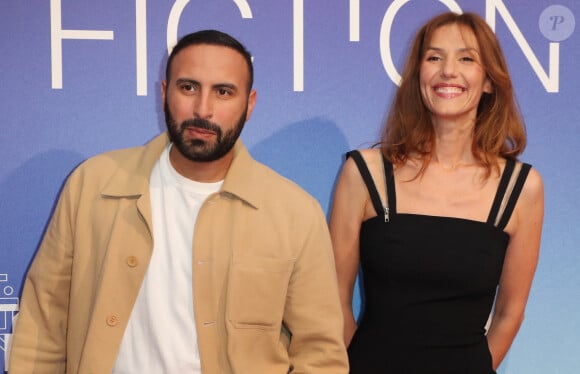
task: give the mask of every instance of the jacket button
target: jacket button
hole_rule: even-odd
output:
[[[132,268],[137,266],[138,265],[138,261],[137,257],[133,256],[129,256],[128,258],[127,256],[127,265]]]
[[[107,316],[106,321],[107,325],[112,327],[116,326],[119,322],[119,318],[115,315],[109,315],[111,316]]]

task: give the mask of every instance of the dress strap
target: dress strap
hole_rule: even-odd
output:
[[[515,162],[511,159],[507,159],[504,170],[502,174],[494,200],[488,218],[487,223],[495,225],[505,194],[515,166]]]
[[[526,163],[518,164],[513,160],[508,159],[496,194],[487,222],[503,230],[506,226],[510,219],[526,179],[532,166]]]
[[[367,166],[362,156],[358,150],[354,150],[346,153],[346,157],[352,157],[356,164],[362,177],[369,192],[370,197],[374,207],[377,212],[377,216],[383,214],[384,209],[381,203],[380,197],[377,190],[373,180]]]
[[[383,154],[383,161],[385,177],[387,198],[386,210],[385,212],[388,216],[390,212],[390,216],[396,215],[397,210],[396,207],[396,194],[393,167],[392,163],[387,161]]]
[[[509,221],[515,207],[516,203],[523,188],[523,186],[531,168],[531,165],[524,163],[522,165],[516,181],[504,211],[499,222],[498,227],[503,230]]]

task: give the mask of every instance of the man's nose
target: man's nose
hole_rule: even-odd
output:
[[[195,117],[204,119],[208,119],[212,117],[213,113],[213,101],[209,93],[202,93],[198,95],[194,103],[193,113]]]

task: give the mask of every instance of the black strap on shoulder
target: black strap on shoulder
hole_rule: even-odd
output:
[[[374,207],[378,215],[383,215],[383,209],[379,195],[373,180],[366,164],[362,156],[358,150],[354,150],[346,153],[346,158],[352,157],[356,164],[362,177],[369,192],[370,197]]]
[[[509,221],[515,207],[516,203],[523,188],[523,186],[531,168],[531,164],[523,163],[517,178],[516,182],[512,191],[509,197],[506,207],[498,224],[498,228],[503,230]]]
[[[383,154],[383,161],[385,176],[387,199],[387,204],[390,211],[391,217],[395,215],[397,211],[396,206],[396,196],[394,176],[393,167],[392,163],[388,162]]]
[[[505,167],[501,178],[498,187],[488,218],[487,223],[493,225],[496,220],[498,214],[501,206],[501,203],[507,190],[515,165],[515,161],[507,158]]]

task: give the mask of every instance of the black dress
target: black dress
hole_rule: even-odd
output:
[[[357,150],[347,154],[353,157],[369,191],[377,216],[363,222],[360,232],[360,259],[363,277],[363,313],[358,328],[348,349],[351,373],[438,374],[494,374],[484,328],[492,307],[501,272],[509,237],[503,230],[507,224],[530,168],[529,164],[523,164],[518,173],[514,173],[515,161],[507,160],[487,222],[456,218],[397,213],[395,187],[391,164],[384,160],[388,207],[384,208],[366,165]]]

